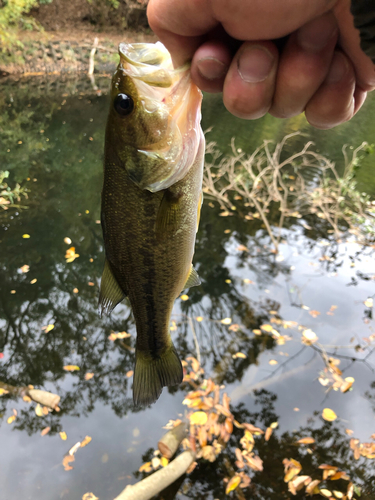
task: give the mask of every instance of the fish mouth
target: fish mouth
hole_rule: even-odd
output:
[[[155,182],[155,175],[151,182],[142,187],[154,192],[166,189],[175,183],[184,178],[193,163],[197,153],[200,140],[200,128],[202,95],[200,91],[192,81],[190,74],[190,63],[174,70],[170,54],[162,43],[158,42],[154,44],[141,43],[127,44],[122,43],[119,47],[120,64],[124,73],[131,78],[137,89],[142,105],[147,113],[152,113],[158,110],[165,114],[167,122],[166,132],[159,142],[142,148],[138,150],[139,154],[147,155],[150,161],[157,160],[161,165],[164,161],[167,168],[160,168],[160,174]]]

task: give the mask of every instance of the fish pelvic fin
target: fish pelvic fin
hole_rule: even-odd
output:
[[[99,298],[99,312],[101,317],[103,314],[109,315],[119,302],[120,303],[126,296],[126,295],[119,285],[112,271],[110,264],[106,258],[101,282]]]
[[[183,377],[183,371],[181,362],[173,344],[171,343],[164,353],[156,357],[154,357],[141,351],[137,350],[135,364],[133,390],[133,401],[136,406],[147,406],[155,402],[160,396],[164,386],[171,386],[181,384]]]
[[[185,284],[182,290],[196,286],[199,286],[201,283],[200,277],[199,276],[192,264]]]

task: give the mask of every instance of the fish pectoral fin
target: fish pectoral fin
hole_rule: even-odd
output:
[[[110,264],[106,258],[101,282],[99,300],[99,306],[100,316],[104,314],[109,315],[119,302],[120,303],[126,296],[126,295],[119,285],[116,279],[113,274]]]
[[[181,196],[178,195],[168,190],[166,190],[161,201],[156,220],[156,233],[159,239],[161,237],[167,233],[174,232],[179,228],[181,217],[181,211],[180,204]]]
[[[197,272],[193,266],[194,265],[192,265],[186,282],[183,288],[183,290],[189,288],[200,285],[201,284],[201,280]]]
[[[156,357],[150,355],[141,351],[137,350],[136,353],[133,388],[133,401],[136,406],[146,406],[155,402],[159,397],[164,386],[171,386],[181,384],[183,377],[183,372],[182,365],[174,346],[171,343],[164,353]]]

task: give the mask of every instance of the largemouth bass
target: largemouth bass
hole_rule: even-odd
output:
[[[174,70],[169,53],[160,42],[153,44],[119,44],[120,63],[112,79],[111,102],[106,130],[105,147],[104,182],[102,193],[102,222],[106,259],[101,285],[99,303],[100,311],[109,314],[127,295],[133,311],[137,331],[133,394],[134,404],[144,406],[157,400],[164,386],[176,385],[182,382],[183,375],[182,366],[170,336],[170,318],[174,301],[185,288],[200,284],[199,278],[192,265],[196,232],[198,227],[202,197],[202,182],[205,142],[200,123],[201,93],[191,80],[189,66]]]

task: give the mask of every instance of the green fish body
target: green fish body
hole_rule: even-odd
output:
[[[201,93],[191,81],[188,68],[173,70],[168,52],[159,44],[120,44],[120,64],[113,78],[110,110],[106,129],[104,179],[102,195],[102,224],[106,258],[99,299],[101,311],[108,314],[124,297],[128,296],[134,315],[137,333],[133,393],[134,404],[143,406],[153,403],[160,395],[163,387],[181,383],[183,376],[182,366],[170,336],[170,318],[174,302],[183,289],[200,284],[199,279],[192,265],[196,233],[199,222],[205,143],[200,124]]]

